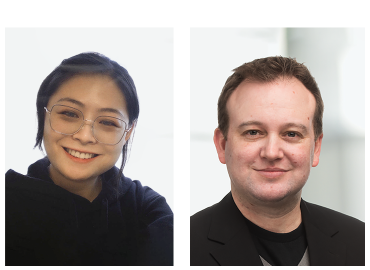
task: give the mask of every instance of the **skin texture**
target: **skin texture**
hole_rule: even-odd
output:
[[[57,133],[51,129],[49,122],[50,115],[46,113],[43,139],[46,152],[51,163],[50,168],[50,176],[55,184],[71,192],[79,195],[91,201],[101,192],[101,183],[99,176],[114,166],[120,156],[122,148],[131,135],[132,128],[122,140],[116,145],[106,145],[99,142],[93,137],[91,126],[92,122],[85,122],[85,124],[79,132],[73,135],[65,135]],[[60,86],[59,88],[49,100],[47,107],[50,110],[53,105],[57,104],[71,106],[83,112],[85,119],[93,120],[97,117],[103,115],[117,117],[128,123],[128,116],[125,99],[122,93],[116,84],[109,76],[103,75],[79,75],[72,78]],[[82,152],[94,153],[99,155],[88,162],[84,163],[71,159],[63,148],[73,149]],[[119,113],[100,111],[103,108],[111,108],[116,109]],[[70,100],[59,101],[65,98],[73,99],[83,104],[82,105]]]
[[[229,114],[229,124],[228,137],[227,141],[219,129],[215,129],[214,140],[220,162],[226,164],[231,182],[231,192],[237,206],[244,216],[259,226],[268,230],[281,233],[289,232],[297,228],[301,222],[301,215],[299,206],[301,195],[301,191],[308,178],[311,167],[318,166],[323,134],[315,141],[314,137],[313,120],[316,103],[314,97],[304,86],[300,81],[295,78],[288,79],[279,79],[271,83],[242,82],[231,95],[227,103],[227,110]]]

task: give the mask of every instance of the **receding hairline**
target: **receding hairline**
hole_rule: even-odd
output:
[[[294,76],[281,76],[269,81],[261,81],[257,79],[251,79],[247,78],[240,82],[238,86],[233,89],[229,95],[225,107],[228,119],[228,125],[226,133],[227,135],[230,128],[230,113],[228,107],[230,107],[229,102],[232,96],[239,88],[244,86],[246,84],[250,83],[254,83],[258,84],[265,85],[273,84],[277,82],[289,83],[293,81],[300,83],[309,94],[311,96],[314,103],[314,109],[313,114],[310,120],[311,120],[312,125],[314,126],[315,117],[316,109],[317,102],[315,97],[311,91],[297,78]],[[303,125],[289,122],[283,126],[299,127],[306,132],[308,132],[308,128]],[[239,128],[242,126],[255,124],[258,125],[263,125],[263,123],[256,121],[251,121],[243,122],[236,127]],[[315,131],[314,129],[314,133],[315,135]]]
[[[298,78],[292,75],[282,75],[280,76],[275,78],[271,80],[264,81],[257,78],[252,77],[248,78],[248,77],[246,78],[242,81],[239,84],[232,92],[233,92],[242,85],[245,84],[249,83],[264,84],[273,84],[277,82],[286,82],[288,83],[293,81],[297,81],[299,82],[310,92]]]

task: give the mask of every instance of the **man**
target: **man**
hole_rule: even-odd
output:
[[[302,189],[308,178],[311,168],[318,165],[323,135],[322,128],[323,103],[318,86],[306,67],[290,58],[278,57],[261,58],[238,67],[226,82],[218,101],[218,127],[214,133],[214,141],[220,162],[226,164],[231,184],[231,191],[222,201],[191,216],[191,265],[365,265],[365,227],[363,222],[332,210],[308,203],[301,199]]]

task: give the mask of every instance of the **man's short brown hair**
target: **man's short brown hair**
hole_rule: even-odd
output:
[[[234,72],[227,80],[223,88],[220,96],[218,100],[218,126],[226,140],[229,126],[229,118],[226,106],[228,100],[230,96],[240,83],[246,80],[248,81],[266,83],[275,81],[278,79],[287,79],[295,77],[312,93],[316,100],[316,104],[313,121],[315,140],[322,134],[322,122],[324,106],[320,91],[315,80],[310,73],[306,66],[298,62],[294,59],[280,56],[270,57],[253,60],[252,62],[246,63],[233,70]]]

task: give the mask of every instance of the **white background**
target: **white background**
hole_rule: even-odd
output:
[[[324,135],[319,166],[312,169],[309,179],[303,190],[302,197],[307,201],[327,207],[355,217],[363,221],[365,220],[365,195],[364,190],[365,180],[365,102],[365,32],[363,28],[192,28],[190,33],[191,53],[191,162],[191,215],[220,201],[230,190],[230,181],[225,165],[220,163],[213,142],[213,132],[217,125],[217,101],[226,80],[232,74],[231,70],[245,63],[261,57],[280,55],[296,58],[298,62],[304,62],[317,82],[320,89],[324,103],[323,131]]]
[[[150,187],[166,198],[171,208],[173,208],[173,28],[141,28],[136,29],[112,28],[58,28],[22,28],[18,29],[10,28],[5,31],[6,40],[5,47],[6,103],[5,107],[6,121],[5,129],[6,143],[6,151],[5,170],[11,169],[26,175],[28,166],[45,155],[37,148],[33,149],[37,132],[36,95],[42,82],[62,60],[83,52],[92,51],[102,53],[126,68],[133,79],[138,93],[140,108],[140,113],[131,149],[123,173],[133,180],[140,180],[142,184]],[[116,165],[120,168],[121,158]]]

